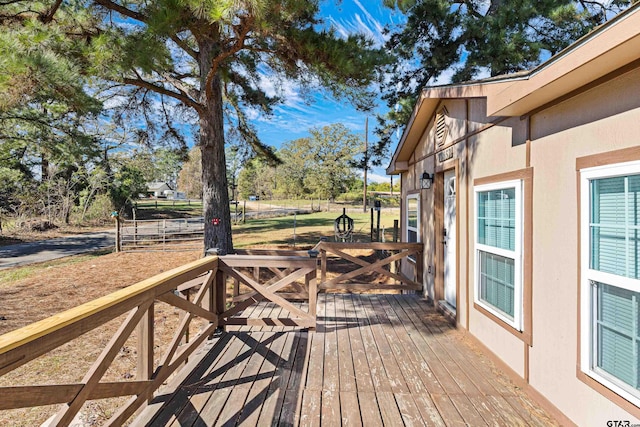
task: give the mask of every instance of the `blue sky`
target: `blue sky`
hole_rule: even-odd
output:
[[[274,115],[266,118],[258,113],[250,114],[249,118],[256,127],[261,140],[269,145],[278,147],[284,142],[307,136],[310,128],[323,126],[335,123],[341,123],[354,132],[364,137],[366,114],[358,111],[346,102],[337,101],[320,92],[312,94],[313,103],[307,103],[308,97],[304,97],[295,85],[285,85],[282,89],[284,93],[285,102],[274,109]],[[364,34],[379,45],[385,42],[382,32],[385,25],[398,23],[403,19],[402,15],[384,7],[381,0],[344,0],[338,4],[333,0],[323,1],[321,11],[327,25],[331,26],[341,35],[345,36],[351,33]],[[373,130],[375,123],[375,113],[383,114],[388,110],[381,101],[378,107],[373,113],[369,113],[369,141],[375,141]],[[369,182],[384,182],[389,180],[382,167],[373,169],[369,175]],[[269,82],[263,82],[268,92]],[[383,166],[387,164],[385,159]]]

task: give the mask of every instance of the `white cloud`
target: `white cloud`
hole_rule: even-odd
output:
[[[379,35],[383,35],[382,34],[384,27],[379,20],[375,19],[372,15],[367,8],[365,8],[359,0],[353,0],[354,2],[358,7],[364,14],[367,19],[368,23],[371,24]]]
[[[358,0],[352,0],[361,13],[355,13],[348,19],[337,19],[332,16],[327,17],[330,23],[340,36],[345,38],[352,34],[361,34],[372,40],[378,46],[385,44],[386,38],[383,33],[384,26],[381,21],[375,18],[365,6]]]
[[[381,183],[390,182],[391,177],[388,175],[382,175],[383,171],[384,172],[381,168],[379,171],[369,172],[368,171],[367,178],[367,182],[370,183],[376,182],[377,183]],[[365,177],[364,176],[364,171],[359,171],[358,173],[361,178]]]
[[[285,105],[293,106],[303,102],[298,85],[293,81],[270,76],[269,74],[263,73],[260,77],[259,86],[269,97],[273,97],[277,96],[282,98]]]

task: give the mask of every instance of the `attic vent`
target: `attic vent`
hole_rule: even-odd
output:
[[[446,123],[446,116],[448,116],[448,111],[444,105],[437,114],[435,119],[436,131],[436,143],[439,148],[444,145],[447,136],[448,130]]]

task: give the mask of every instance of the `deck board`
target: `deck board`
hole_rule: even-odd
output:
[[[227,331],[208,342],[190,358],[189,363],[131,425],[176,426],[262,426],[266,425],[317,426],[378,426],[389,425],[424,426],[502,425],[544,426],[559,425],[502,374],[475,348],[425,301],[414,295],[320,294],[318,302],[318,332],[277,325],[229,326]],[[246,317],[284,317],[289,314],[271,302],[262,301],[241,313]]]
[[[347,327],[351,349],[351,354],[357,391],[362,392],[371,393],[375,390],[373,384],[361,333],[361,329],[357,326],[359,325],[354,306],[352,295],[348,295],[343,298],[345,306],[345,315],[349,318],[354,319],[354,323],[350,323],[352,327]]]

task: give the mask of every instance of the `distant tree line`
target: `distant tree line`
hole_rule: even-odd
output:
[[[352,188],[357,179],[357,172],[353,167],[356,157],[363,155],[364,145],[361,137],[352,132],[341,123],[319,128],[310,129],[310,136],[287,142],[276,152],[282,163],[276,166],[271,166],[258,159],[251,160],[240,172],[238,182],[239,195],[243,198],[247,198],[251,195],[270,198],[277,197],[288,197],[295,198],[310,197],[326,199],[333,199]]]
[[[133,199],[147,192],[147,183],[153,181],[175,182],[185,156],[178,151],[167,148],[152,149],[145,147],[134,149],[124,147],[122,143],[107,143],[89,135],[71,135],[67,138],[58,137],[50,139],[49,144],[33,144],[30,139],[36,137],[42,138],[43,131],[52,131],[51,128],[39,129],[22,120],[13,120],[11,130],[15,135],[0,145],[0,215],[25,220],[32,218],[40,218],[50,223],[77,223],[106,221],[113,210],[121,210],[127,207]],[[6,133],[9,122],[0,120],[0,126]]]

